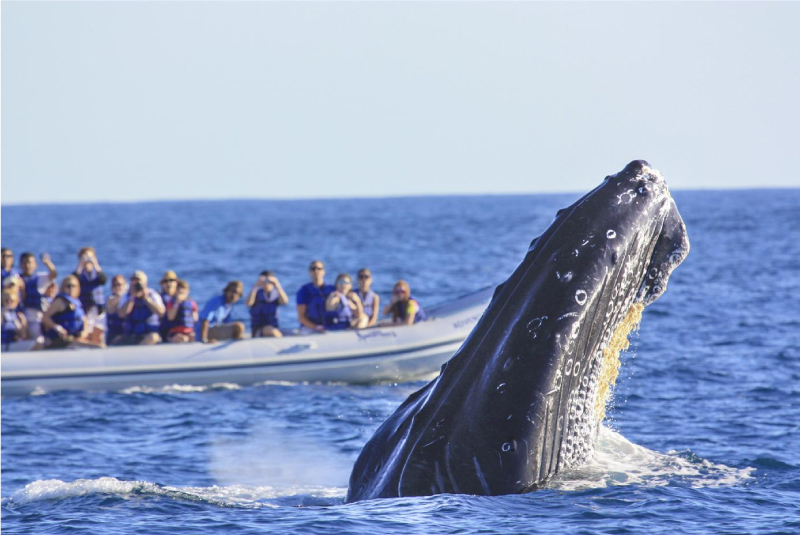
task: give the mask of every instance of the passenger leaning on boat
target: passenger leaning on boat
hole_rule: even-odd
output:
[[[394,286],[391,301],[384,309],[384,314],[392,316],[392,324],[399,325],[411,325],[425,319],[425,314],[418,302],[411,294],[409,285],[403,280],[399,280]]]
[[[336,284],[336,289],[330,293],[326,300],[325,307],[327,315],[326,321],[329,330],[342,330],[350,328],[358,328],[366,325],[366,318],[358,295],[352,291],[352,282],[350,276],[345,273],[337,275]]]
[[[80,300],[80,286],[78,278],[73,275],[69,275],[62,280],[59,292],[42,317],[42,325],[45,331],[46,341],[45,345],[47,349],[55,349],[75,345],[85,347],[99,347],[104,344],[91,341],[87,336],[87,325],[84,320],[85,316],[84,310]]]
[[[116,345],[149,345],[158,343],[161,339],[159,333],[160,321],[166,311],[159,293],[147,287],[147,276],[143,271],[137,270],[131,275],[129,291],[121,297],[117,306],[117,313],[123,321],[123,328],[124,334],[116,340]]]
[[[106,343],[113,346],[124,333],[123,321],[118,312],[118,305],[121,297],[127,293],[128,289],[126,280],[123,275],[119,274],[112,278],[111,285],[111,293],[106,304],[106,322],[107,326],[106,335]]]
[[[252,337],[282,337],[277,317],[278,307],[288,303],[288,298],[279,281],[272,271],[267,270],[262,272],[250,292],[246,302],[250,312]]]
[[[176,280],[176,295],[166,303],[166,316],[171,326],[166,336],[167,341],[173,343],[186,343],[195,341],[196,333],[195,335],[194,327],[198,320],[198,308],[196,302],[189,298],[190,285],[184,280]]]
[[[169,310],[170,303],[175,299],[177,292],[177,285],[178,277],[174,270],[167,270],[164,274],[160,282],[161,289],[160,294],[161,297],[166,309]],[[162,339],[166,341],[168,339],[169,333],[174,324],[166,315],[162,319],[159,333]]]
[[[311,282],[301,287],[296,296],[298,320],[301,324],[300,332],[304,334],[324,331],[326,315],[325,310],[325,303],[328,295],[335,290],[335,286],[324,283],[325,268],[322,262],[315,260],[309,265],[309,273]]]
[[[20,257],[21,278],[24,284],[23,293],[23,303],[25,307],[25,314],[28,324],[28,328],[31,338],[38,338],[41,334],[41,322],[43,314],[43,298],[42,293],[50,283],[57,278],[57,272],[47,253],[41,255],[42,263],[48,268],[48,272],[36,273],[37,263],[33,253],[25,252]]]
[[[239,281],[231,281],[225,287],[222,295],[215,296],[207,302],[199,316],[200,322],[200,328],[197,334],[198,340],[204,343],[227,339],[241,339],[245,331],[244,323],[235,319],[234,304],[243,296],[243,284]]]
[[[380,309],[380,298],[375,292],[371,290],[372,278],[370,270],[366,268],[362,268],[358,273],[358,283],[359,287],[357,294],[361,301],[366,321],[365,327],[369,327],[374,326],[377,322]]]
[[[78,253],[78,264],[74,273],[80,284],[80,299],[86,315],[87,330],[89,338],[97,343],[102,343],[106,329],[106,317],[104,313],[105,299],[105,286],[107,278],[97,260],[95,249],[91,247],[82,247]]]

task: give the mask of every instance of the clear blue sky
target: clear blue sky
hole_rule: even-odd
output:
[[[635,158],[645,158],[664,173],[673,188],[800,187],[796,161],[800,140],[800,3],[361,3],[150,2],[22,3],[2,2],[2,203],[161,199],[276,198],[584,191]]]

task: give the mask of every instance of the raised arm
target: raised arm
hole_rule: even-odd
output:
[[[253,287],[247,297],[246,302],[246,306],[249,308],[253,307],[255,303],[258,291],[260,287],[260,280]]]
[[[281,285],[279,281],[276,277],[271,277],[271,281],[274,285],[279,294],[278,305],[286,305],[289,301],[288,297]]]
[[[337,291],[332,293],[326,298],[325,307],[325,311],[335,311],[338,307],[341,300],[341,294]]]
[[[148,308],[152,313],[156,314],[160,317],[163,317],[165,313],[165,307],[160,299],[155,292],[146,291],[144,296],[144,300]]]
[[[57,271],[54,265],[51,260],[49,253],[42,253],[41,258],[42,262],[48,269],[48,276],[50,281],[56,280],[58,275]]]

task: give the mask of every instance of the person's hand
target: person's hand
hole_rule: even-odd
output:
[[[60,325],[55,325],[54,329],[55,329],[60,339],[64,340],[68,338],[69,335],[65,328]]]
[[[314,329],[317,332],[324,332],[324,330],[325,330],[323,325],[316,325]]]
[[[49,264],[51,260],[50,257],[51,256],[47,253],[43,253],[40,255],[41,261],[45,264]]]
[[[273,276],[267,276],[265,282],[269,282],[273,284],[274,285],[278,285],[278,281],[277,277]]]

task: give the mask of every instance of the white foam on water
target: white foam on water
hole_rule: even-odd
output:
[[[701,459],[688,459],[673,451],[664,454],[653,451],[633,443],[618,433],[606,427],[601,427],[593,458],[581,467],[564,471],[550,482],[546,487],[564,491],[584,490],[622,485],[664,486],[677,479],[693,488],[739,485],[753,479],[752,473],[756,468],[735,468]]]
[[[211,390],[237,390],[243,388],[239,385],[234,383],[212,383],[214,384],[202,386],[174,384],[160,387],[136,386],[120,390],[119,393],[126,394],[137,394],[142,393],[146,394],[159,393],[190,393],[203,392]]]
[[[266,486],[252,487],[243,485],[200,487],[188,487],[165,486],[143,481],[125,481],[110,477],[103,477],[96,479],[81,479],[70,482],[58,480],[43,480],[32,482],[2,501],[4,506],[20,506],[35,502],[48,501],[57,501],[93,495],[111,496],[126,499],[133,497],[161,496],[184,501],[203,502],[219,506],[256,508],[263,507],[279,507],[269,501],[297,497],[311,497],[329,500],[343,499],[346,493],[346,488],[338,487],[333,488],[293,486],[285,488],[278,488]]]

